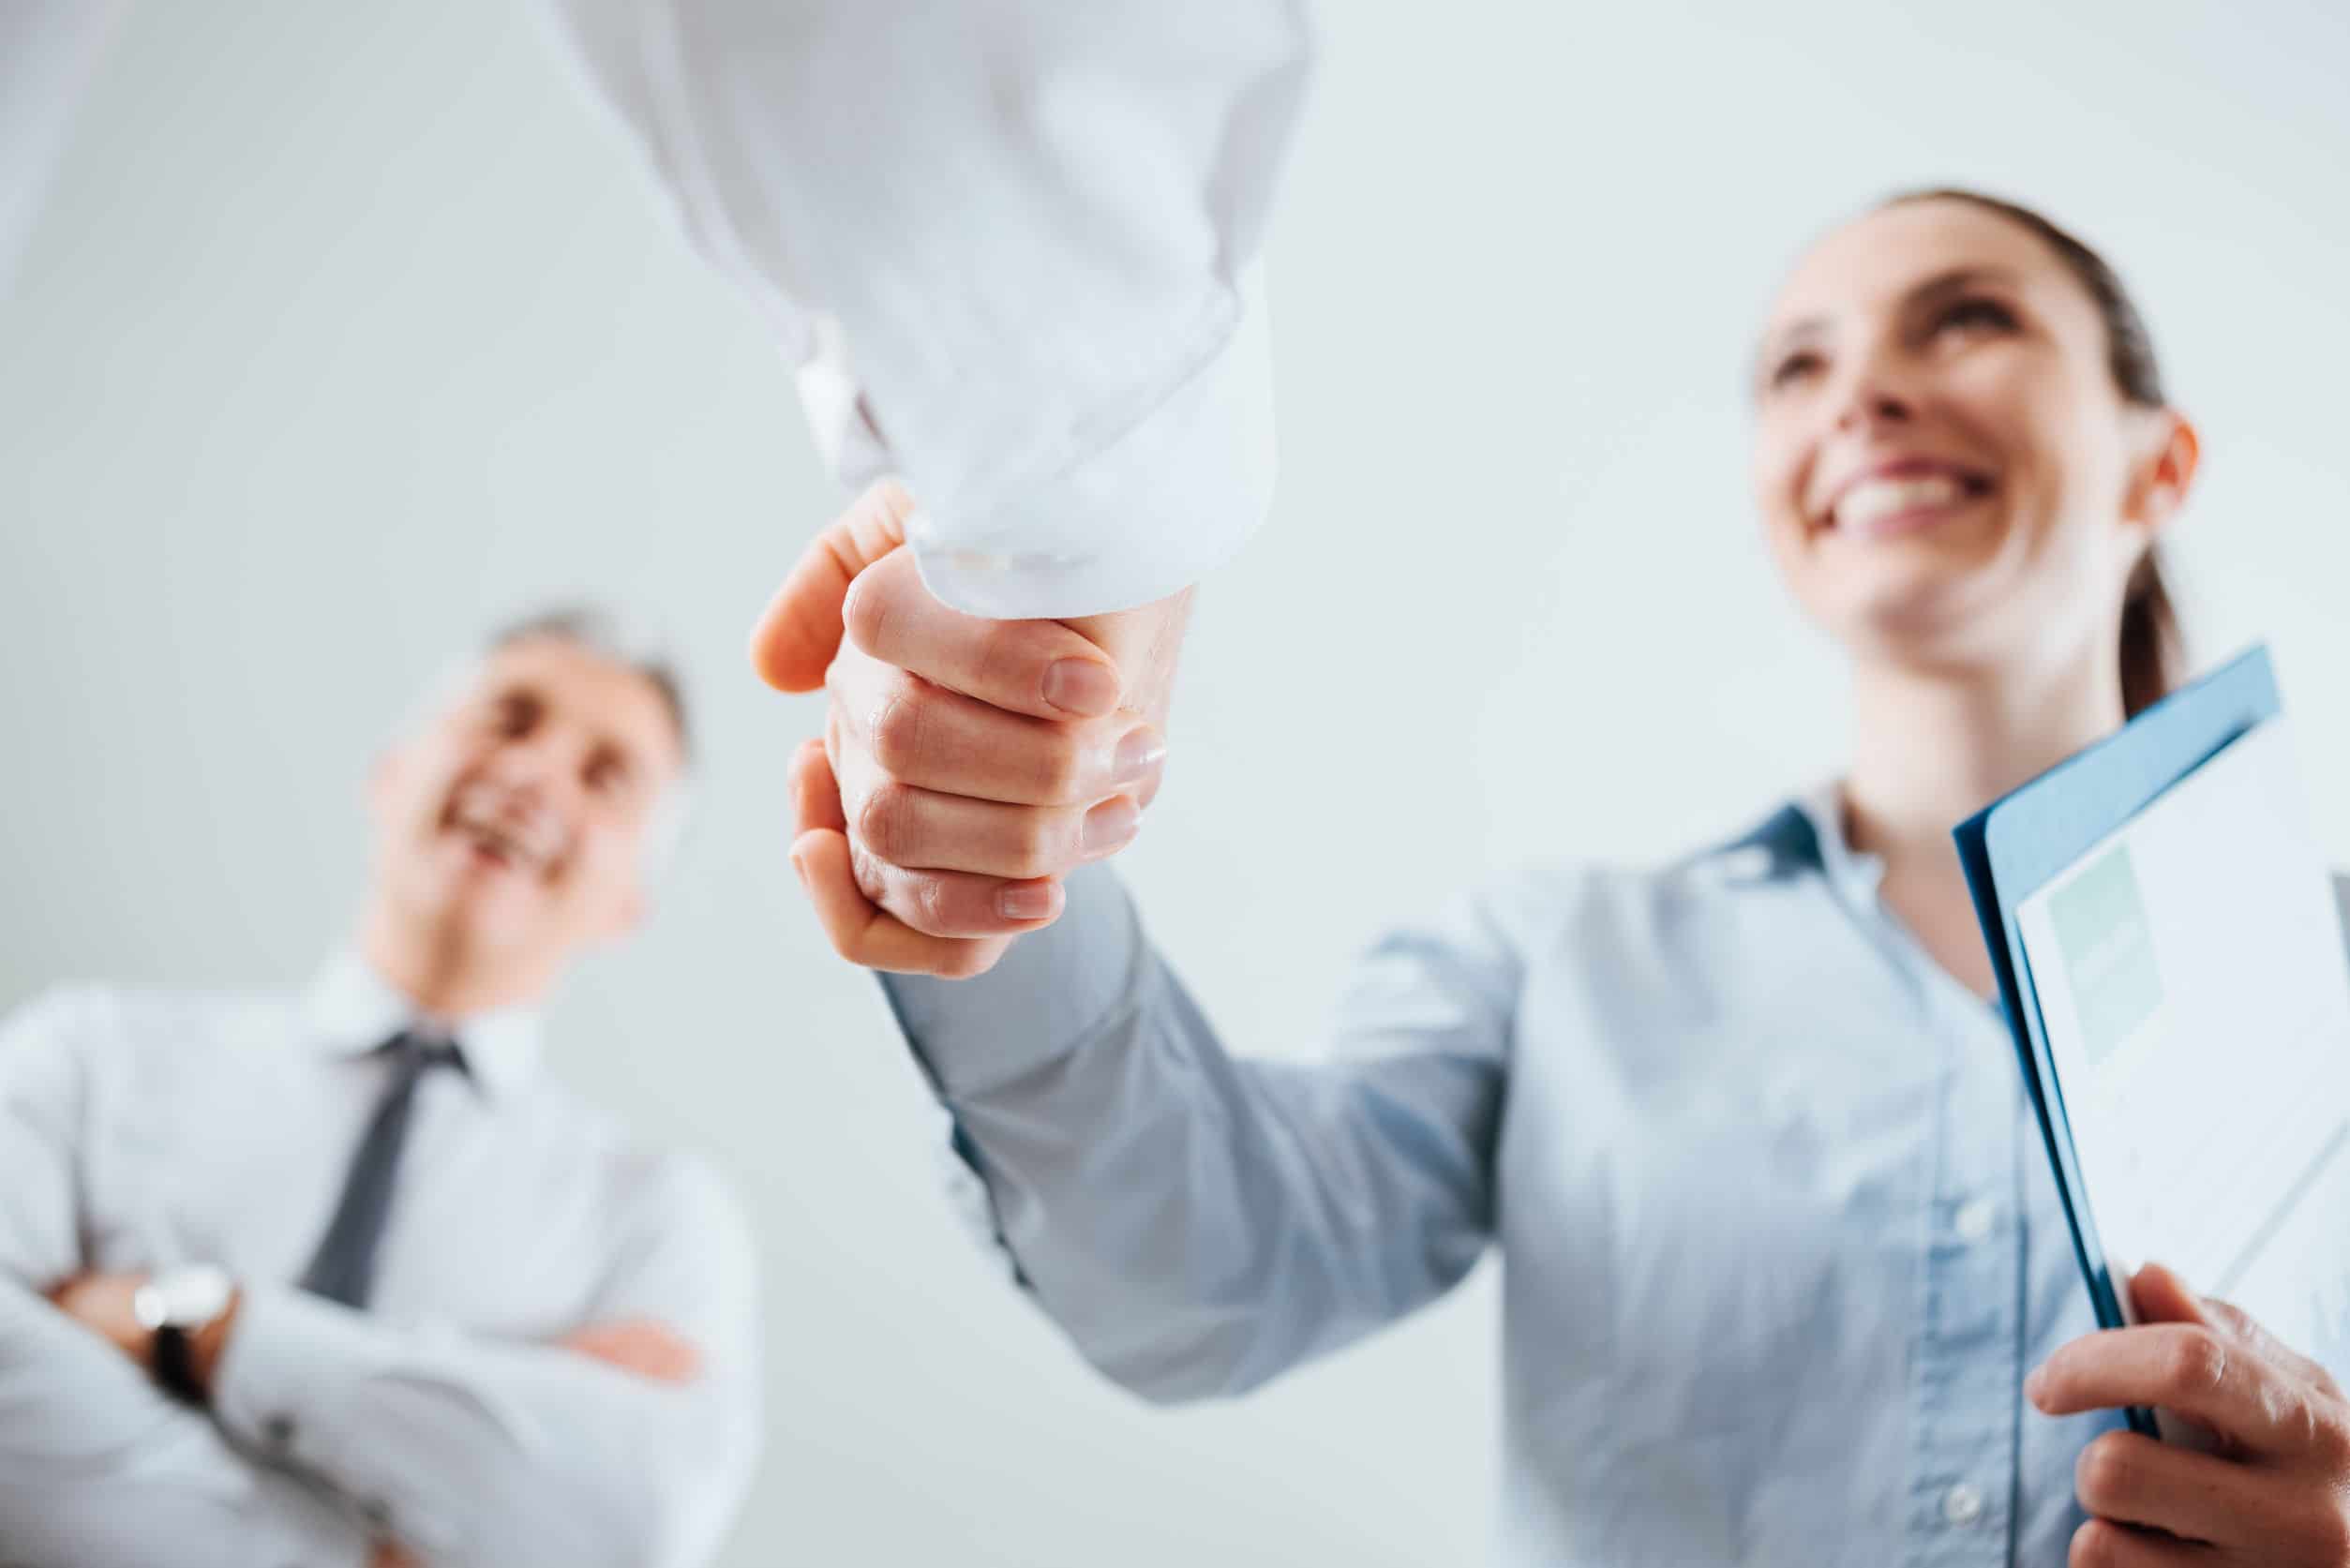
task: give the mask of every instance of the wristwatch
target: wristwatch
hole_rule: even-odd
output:
[[[204,1404],[206,1394],[195,1377],[190,1344],[191,1334],[213,1322],[229,1307],[234,1285],[225,1271],[205,1264],[176,1269],[153,1277],[134,1292],[131,1309],[136,1322],[152,1335],[154,1376],[165,1390],[192,1404]]]

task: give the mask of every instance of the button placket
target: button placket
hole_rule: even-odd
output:
[[[1912,1564],[2004,1564],[2007,1546],[2006,1516],[2013,1486],[2018,1263],[2013,1247],[1997,1244],[2013,1194],[2014,1170],[2010,1062],[1984,1057],[1978,1042],[1932,1017],[1944,1053],[1921,1261],[1920,1313],[1912,1384],[1914,1432],[1908,1512]]]

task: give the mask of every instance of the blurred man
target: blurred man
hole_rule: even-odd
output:
[[[306,991],[227,997],[76,989],[46,994],[0,1027],[0,1562],[25,1568],[383,1565],[689,1564],[710,1556],[743,1490],[758,1443],[755,1279],[745,1226],[708,1168],[647,1148],[546,1078],[535,1010],[577,955],[632,932],[681,808],[689,754],[684,707],[666,669],[625,655],[592,617],[561,614],[500,634],[450,701],[389,750],[371,777],[374,864],[355,936]]]

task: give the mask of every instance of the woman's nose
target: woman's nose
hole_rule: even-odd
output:
[[[1880,379],[1856,383],[1844,400],[1836,421],[1838,430],[1847,433],[1863,433],[1873,427],[1906,425],[1915,417],[1911,399]]]

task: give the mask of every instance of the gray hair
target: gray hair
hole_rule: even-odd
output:
[[[480,650],[487,658],[523,642],[543,639],[560,640],[635,673],[654,688],[664,703],[681,758],[690,773],[694,755],[692,728],[682,679],[671,658],[637,635],[612,612],[597,605],[573,605],[543,608],[501,624],[491,632]]]

